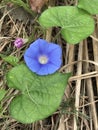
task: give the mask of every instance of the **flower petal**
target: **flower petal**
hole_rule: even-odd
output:
[[[42,39],[40,39],[36,40],[35,42],[32,42],[34,43],[30,45],[30,48],[35,48],[35,47],[39,49],[39,53],[42,54],[47,54],[47,50],[49,45],[47,41]]]
[[[58,67],[59,69],[62,63],[62,59],[60,58],[53,57],[49,59],[51,60],[48,62]]]
[[[58,48],[52,52],[48,55],[49,59],[49,62],[52,63],[57,66],[60,67],[62,63],[62,50]]]
[[[39,53],[39,49],[36,47],[30,46],[26,51],[24,55],[29,57],[36,58],[38,57]],[[32,45],[32,44],[31,43],[31,45]]]
[[[59,48],[61,51],[61,49],[60,45],[58,45],[54,43],[49,43],[48,52],[51,52]]]
[[[53,64],[49,63],[47,64],[48,74],[51,74],[58,70],[60,67],[61,66],[57,66]]]
[[[53,50],[50,46],[52,45],[50,44],[48,49],[49,51],[49,53],[48,53],[50,60],[52,57],[56,58],[54,57],[61,58],[62,54],[62,50],[60,46],[56,45],[56,48],[54,49]],[[50,48],[50,49],[49,50],[49,48]]]
[[[48,71],[47,65],[41,65],[40,69],[36,72],[38,75],[48,75],[49,74]]]
[[[24,59],[26,63],[26,64],[31,71],[36,72],[40,69],[40,65],[37,60],[35,60],[32,58],[25,55],[24,54]]]

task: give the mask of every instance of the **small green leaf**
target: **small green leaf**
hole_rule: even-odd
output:
[[[98,14],[98,0],[79,0],[78,5],[78,7],[87,11],[91,14]]]
[[[0,101],[3,99],[6,93],[7,92],[3,89],[0,89]]]
[[[35,121],[43,119],[47,117],[57,110],[57,109],[59,106],[63,96],[67,83],[68,79],[70,76],[70,74],[62,74],[58,72],[57,72],[51,75],[43,76],[36,75],[36,74],[31,72],[26,66],[27,65],[22,64],[13,68],[7,75],[7,80],[9,87],[17,88],[18,89],[22,91],[20,95],[19,95],[13,99],[10,105],[10,112],[13,118],[23,123],[31,123]]]
[[[94,21],[92,17],[85,11],[82,10],[77,7],[71,6],[57,6],[59,7],[54,7],[50,8],[43,12],[39,19],[39,21],[42,26],[47,28],[57,26],[61,27],[61,33],[63,37],[68,43],[75,44],[79,42],[87,37],[91,34],[93,33],[94,29]]]
[[[13,56],[5,56],[7,57],[3,57],[3,61],[4,60],[10,64],[14,66],[16,66],[18,64],[19,60],[17,57]]]

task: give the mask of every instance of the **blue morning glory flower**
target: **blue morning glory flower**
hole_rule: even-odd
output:
[[[62,61],[62,50],[60,46],[56,44],[52,43],[49,43],[45,40],[41,39],[37,39],[36,41],[31,44],[29,48],[28,48],[24,54],[24,59],[26,63],[26,64],[31,71],[34,72],[39,75],[46,75],[51,74],[58,70],[60,68]]]

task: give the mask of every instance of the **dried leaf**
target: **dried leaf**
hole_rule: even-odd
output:
[[[49,0],[29,0],[30,5],[32,10],[36,12],[40,13],[41,9],[48,1]]]
[[[33,15],[31,15],[25,10],[23,9],[25,8],[19,7],[15,8],[17,7],[13,5],[14,6],[7,6],[7,11],[9,11],[9,13],[13,20],[16,21],[17,20],[24,23],[24,24],[28,22],[26,21],[30,21],[31,25],[33,23],[34,17],[31,16]],[[2,14],[4,12],[4,8],[2,8],[1,10]],[[11,10],[12,10],[12,11],[11,12]]]

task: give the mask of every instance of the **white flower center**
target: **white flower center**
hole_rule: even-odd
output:
[[[38,61],[42,64],[46,64],[48,61],[48,57],[44,55],[41,55],[38,60],[40,60]]]

